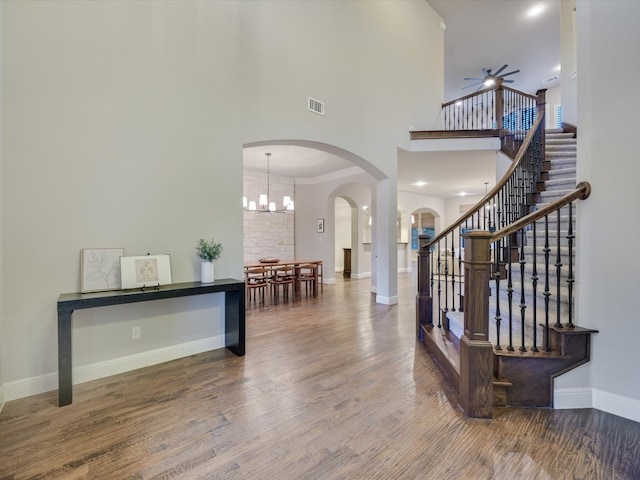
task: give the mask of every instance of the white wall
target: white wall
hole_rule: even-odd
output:
[[[545,114],[545,128],[557,128],[557,118],[556,105],[561,104],[561,87],[557,86],[549,89],[545,93],[545,99],[546,103]]]
[[[576,35],[576,11],[574,11],[576,4],[576,0],[561,0],[561,95],[563,107],[563,121],[577,126],[578,122],[577,94],[578,84],[577,74]]]
[[[334,218],[335,226],[335,233],[334,252],[335,264],[334,266],[335,272],[344,272],[344,248],[352,248],[351,242],[352,238],[352,207],[343,199],[339,197],[335,199],[335,214]]]
[[[79,290],[79,251],[84,247],[124,246],[126,254],[171,253],[174,283],[198,279],[198,261],[193,248],[198,237],[215,237],[226,249],[216,264],[216,277],[242,277],[242,144],[269,140],[302,139],[337,146],[359,158],[377,175],[377,202],[384,215],[380,224],[395,224],[397,147],[407,147],[407,126],[423,124],[436,116],[442,97],[442,38],[438,17],[425,1],[331,2],[313,1],[299,2],[251,1],[187,2],[36,1],[4,3],[4,57],[2,157],[3,249],[3,293],[2,380],[13,389],[13,397],[57,387],[56,303],[59,293]],[[186,343],[220,343],[223,302],[219,294],[209,299],[87,310],[74,314],[74,366],[85,366]],[[381,265],[396,266],[396,246],[380,231]],[[324,117],[306,111],[308,95],[327,103]],[[395,276],[382,272],[381,284],[387,298],[393,297]],[[315,218],[327,218],[328,203],[308,218],[315,233]],[[130,341],[132,325],[142,325],[142,340]]]
[[[640,261],[635,240],[640,236],[640,223],[628,220],[638,218],[637,203],[633,199],[640,171],[637,152],[637,115],[633,106],[640,104],[640,91],[636,85],[640,72],[640,59],[636,52],[640,37],[637,21],[640,16],[640,2],[608,0],[604,1],[579,1],[577,5],[578,61],[579,77],[578,100],[578,181],[588,180],[593,188],[590,198],[578,204],[577,245],[577,318],[581,326],[600,329],[593,337],[592,362],[563,378],[560,387],[571,387],[579,393],[591,388],[593,407],[640,421],[640,385],[637,368],[640,358],[637,342],[640,334],[636,302]],[[622,238],[612,250],[612,238]]]
[[[0,412],[4,404],[5,396],[3,376],[3,371],[4,355],[3,344],[2,340],[5,336],[4,307],[3,294],[4,290],[3,286],[4,282],[3,254],[0,254]],[[3,13],[4,7],[0,3],[0,112],[3,111],[3,71],[4,64],[3,57],[4,53],[3,42],[4,35],[3,28]],[[4,251],[3,242],[3,211],[4,213],[3,202],[4,195],[3,190],[3,151],[0,147],[0,253]],[[2,137],[3,131],[0,127],[0,146],[4,143]]]

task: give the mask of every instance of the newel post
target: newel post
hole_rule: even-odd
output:
[[[492,418],[493,392],[493,347],[489,339],[489,302],[490,288],[489,283],[491,271],[490,242],[492,233],[484,231],[473,231],[463,234],[465,242],[464,263],[465,274],[464,287],[464,332],[460,342],[460,396],[461,406],[468,416],[478,418]]]
[[[430,238],[428,235],[418,235],[419,244],[417,261],[418,291],[416,298],[416,335],[420,342],[424,340],[423,332],[421,327],[422,325],[433,326],[432,309],[432,299],[430,295],[430,252],[428,245]]]
[[[504,110],[504,92],[502,82],[501,80],[497,82],[495,90],[495,113],[494,117],[496,122],[496,129],[502,130],[504,126],[503,124]]]
[[[546,108],[546,89],[541,89],[536,92],[536,114],[538,118],[545,114]],[[541,144],[540,147],[544,160],[544,156],[546,145],[546,138],[543,132],[541,136],[540,140]],[[544,123],[542,127],[544,133]]]

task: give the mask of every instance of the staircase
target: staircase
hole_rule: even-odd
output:
[[[534,231],[532,226],[525,231],[523,248],[513,245],[511,254],[512,266],[504,269],[498,289],[495,281],[490,282],[492,298],[489,309],[489,338],[494,346],[498,343],[496,324],[496,298],[500,308],[501,322],[500,349],[494,348],[494,376],[493,389],[494,407],[507,406],[553,407],[553,378],[589,361],[591,330],[575,326],[567,327],[569,321],[573,322],[572,293],[569,288],[570,272],[568,266],[571,262],[571,278],[575,278],[575,249],[568,247],[569,232],[576,232],[575,204],[567,207],[548,217],[547,239],[545,233],[545,219],[538,220],[536,224],[535,241],[538,253],[534,253]],[[555,129],[545,131],[545,167],[532,210],[537,210],[565,196],[576,188],[576,140],[572,134]],[[448,311],[446,325],[456,337],[461,338],[464,326],[464,313]],[[514,327],[511,343],[505,331],[509,321],[508,273],[514,290],[511,305],[511,322]],[[521,292],[524,292],[526,328],[524,342],[521,331]],[[537,327],[534,348],[533,325],[541,325],[548,319],[551,328],[546,339],[541,326]],[[548,262],[540,251],[546,240],[551,251]],[[556,265],[559,258],[561,266],[559,280]],[[534,273],[539,279],[534,287],[532,280]],[[520,262],[523,258],[525,263],[522,272]],[[535,296],[536,314],[532,309]]]

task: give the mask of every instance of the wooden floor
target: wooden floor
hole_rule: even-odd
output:
[[[74,404],[58,409],[56,391],[6,403],[0,417],[0,479],[44,478],[85,479],[436,479],[640,479],[640,424],[594,410],[559,411],[524,409],[498,409],[493,420],[466,419],[459,409],[454,392],[415,338],[414,310],[415,280],[410,273],[399,276],[400,304],[395,306],[376,305],[367,280],[338,280],[338,284],[326,286],[319,299],[248,310],[247,356],[239,358],[222,349],[78,385],[74,390]]]

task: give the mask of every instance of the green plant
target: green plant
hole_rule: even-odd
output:
[[[216,259],[222,254],[223,248],[221,243],[216,243],[212,238],[209,242],[201,238],[198,241],[196,248],[198,256],[203,260],[211,262]]]

